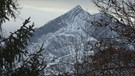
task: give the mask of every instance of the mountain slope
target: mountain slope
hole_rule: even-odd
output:
[[[92,15],[85,11],[84,11],[79,5],[74,8],[70,10],[70,11],[59,17],[49,22],[43,26],[37,29],[36,30],[32,39],[31,37],[31,42],[29,48],[31,50],[37,48],[37,46],[40,46],[43,42],[44,44],[44,53],[45,59],[47,63],[47,66],[45,70],[46,71],[46,75],[57,75],[58,73],[65,72],[70,72],[72,73],[74,71],[73,64],[75,61],[75,56],[79,54],[78,60],[79,58],[80,60],[84,53],[84,50],[88,50],[85,47],[87,42],[89,42],[92,44],[96,43],[99,40],[105,38],[114,38],[119,36],[119,33],[116,31],[110,29],[115,28],[124,28],[126,27],[121,27],[121,25],[116,23],[115,20],[113,20],[111,16],[100,13]],[[92,49],[89,54],[93,54],[94,53]],[[76,53],[77,52],[79,53]]]

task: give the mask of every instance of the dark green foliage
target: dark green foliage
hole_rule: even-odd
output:
[[[34,28],[34,24],[33,24],[28,27],[25,25],[29,23],[29,19],[31,18],[28,19],[24,21],[26,22],[24,22],[22,27],[18,30],[16,32],[12,33],[11,34],[8,38],[5,39],[0,42],[1,46],[0,51],[0,65],[1,69],[0,70],[10,71],[13,70],[15,63],[15,61],[18,61],[19,62],[27,52],[26,47],[28,43],[28,39],[32,36],[32,34],[34,31],[33,26]]]
[[[45,61],[44,63],[44,58],[42,52],[43,48],[42,50],[43,46],[42,44],[42,47],[39,49],[40,50],[34,53],[29,55],[27,59],[24,61],[23,60],[23,65],[15,70],[13,74],[11,75],[16,76],[43,76],[44,74],[44,69],[46,66]]]
[[[43,49],[43,44],[42,46],[39,50],[39,51],[36,52],[27,56],[28,55],[28,51],[26,47],[27,47],[29,39],[32,35],[34,31],[33,26],[34,28],[34,24],[30,25],[27,28],[26,23],[27,25],[30,21],[28,20],[31,18],[27,18],[29,19],[26,19],[22,26],[21,27],[21,28],[16,31],[17,32],[11,33],[11,34],[8,38],[1,40],[0,45],[1,43],[0,54],[0,75],[3,76],[35,76],[44,75],[44,70],[45,66],[46,66],[44,61],[43,56],[41,53]],[[26,57],[25,56],[29,58],[27,59],[23,58]],[[16,66],[20,65],[20,67],[18,67]],[[17,63],[22,63],[20,64]]]
[[[30,18],[26,19],[22,26],[16,32],[12,33],[11,33],[9,37],[4,39],[0,33],[0,76],[39,76],[44,75],[44,70],[45,66],[46,66],[44,61],[43,56],[41,53],[43,50],[43,44],[39,51],[38,51],[34,53],[29,55],[28,52],[27,46],[30,38],[33,34],[34,30],[34,22],[32,25],[26,26],[29,22],[30,24]],[[10,17],[16,18],[16,16],[18,12],[18,5],[17,0],[0,0],[0,32],[2,31],[1,28],[4,21],[5,23],[7,19],[8,21]]]
[[[16,17],[17,10],[19,5],[18,6],[17,0],[0,0],[0,27],[1,29],[1,24],[7,20],[9,20],[9,17],[17,18]]]

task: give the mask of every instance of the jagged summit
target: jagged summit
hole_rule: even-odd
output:
[[[78,10],[83,10],[81,6],[79,5],[76,6],[72,9],[69,11]]]
[[[53,33],[64,27],[71,25],[76,22],[81,22],[83,21],[79,19],[81,18],[82,19],[86,19],[84,18],[89,17],[89,13],[88,13],[82,9],[80,5],[75,6],[73,9],[70,10],[66,13],[60,16],[53,20],[52,20],[43,26],[37,29],[35,33],[33,34],[38,37],[33,37],[31,40],[32,42],[35,41],[33,42],[37,41],[37,38],[43,36],[41,35],[45,35],[49,33]],[[79,23],[78,27],[80,25]]]
[[[70,10],[68,10],[70,11],[65,14],[70,13],[79,14],[77,13],[85,12],[80,5],[78,5],[76,6]]]
[[[78,8],[82,9],[83,8],[79,5],[78,5],[73,8]]]

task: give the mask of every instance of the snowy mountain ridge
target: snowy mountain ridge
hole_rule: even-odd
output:
[[[74,8],[70,10],[70,11],[59,17],[49,22],[43,26],[35,30],[34,37],[31,38],[31,42],[29,48],[31,50],[36,48],[34,47],[41,46],[43,42],[44,44],[44,49],[43,54],[44,52],[45,61],[47,62],[47,66],[45,70],[47,76],[48,75],[56,75],[63,72],[71,72],[71,74],[74,70],[73,65],[75,62],[76,50],[78,51],[79,55],[78,59],[81,59],[82,56],[85,48],[84,47],[87,42],[89,42],[92,44],[93,44],[102,38],[112,38],[117,37],[119,36],[117,32],[110,29],[110,28],[114,28],[118,25],[112,20],[111,16],[108,16],[102,13],[100,13],[92,15],[82,9],[79,5]],[[94,53],[92,49],[89,54],[93,54]],[[93,24],[94,23],[96,24]],[[109,26],[106,26],[107,25]]]

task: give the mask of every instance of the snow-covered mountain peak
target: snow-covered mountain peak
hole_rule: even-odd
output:
[[[79,5],[76,6],[69,11],[71,11],[82,10],[83,11],[82,7]]]
[[[75,6],[73,9],[70,10],[66,13],[60,16],[53,20],[52,20],[43,26],[37,29],[35,33],[34,32],[35,37],[32,38],[31,41],[34,42],[38,40],[38,38],[39,38],[43,35],[47,35],[49,33],[53,33],[61,29],[62,28],[69,26],[73,27],[70,25],[76,25],[80,26],[80,25],[84,24],[84,20],[90,18],[90,16],[89,18],[90,14],[83,10],[80,5]]]
[[[84,10],[82,9],[80,5],[75,6],[73,9],[72,9],[63,15],[62,16],[64,23],[66,23],[66,25],[74,25],[74,23],[75,23],[79,24],[85,20],[88,20],[86,19],[90,18],[90,14]]]
[[[86,12],[87,11],[84,11],[80,5],[75,6],[73,9],[72,9],[68,11],[68,12],[63,15],[66,15],[70,17],[70,18],[73,17],[77,16],[78,14]]]
[[[81,54],[80,57],[83,55],[84,49],[86,50],[88,50],[84,48],[85,45],[88,41],[90,44],[94,44],[99,40],[105,38],[114,38],[119,36],[119,34],[117,31],[111,30],[117,26],[121,27],[121,29],[123,29],[120,24],[114,22],[111,17],[103,13],[99,13],[95,14],[92,15],[82,9],[80,5],[78,5],[66,13],[49,22],[43,26],[37,29],[36,30],[32,39],[31,40],[32,46],[30,46],[30,49],[34,49],[34,46],[40,45],[40,44],[44,43],[44,55],[46,59],[45,59],[47,63],[46,72],[46,74],[50,76],[54,76],[61,72],[65,71],[70,72],[73,70],[74,58],[75,54],[76,56],[75,50],[78,49],[78,52]],[[130,45],[130,49],[134,49],[134,47]],[[57,69],[58,67],[59,69],[59,70]],[[89,47],[91,47],[90,45]]]

